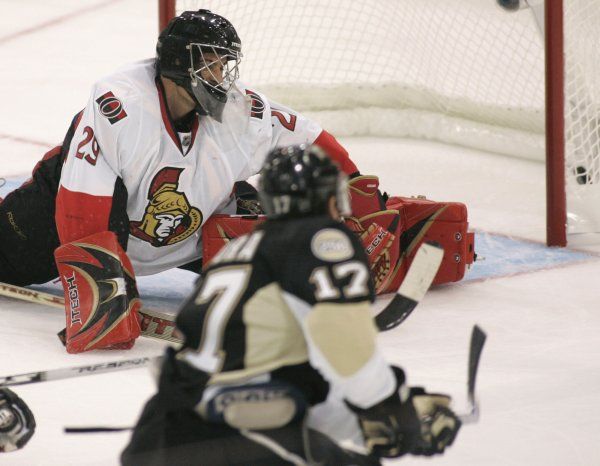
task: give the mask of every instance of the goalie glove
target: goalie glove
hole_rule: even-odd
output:
[[[460,420],[456,416],[449,408],[450,397],[437,394],[429,394],[419,387],[409,389],[405,384],[405,374],[399,367],[392,367],[396,376],[398,387],[390,397],[369,408],[363,409],[346,402],[349,407],[357,416],[367,448],[378,457],[394,458],[407,454],[431,456],[431,455],[443,453],[445,448],[452,444],[461,426]]]
[[[137,313],[141,305],[137,290],[132,266],[125,252],[119,244],[116,235],[109,231],[104,231],[61,246],[55,250],[55,258],[65,295],[66,327],[64,334],[64,342],[68,353],[76,353],[96,349],[129,349],[140,334],[140,326]]]
[[[31,411],[24,401],[13,392],[6,388],[0,388],[0,452],[10,452],[22,448],[34,434],[36,423],[33,415]]]

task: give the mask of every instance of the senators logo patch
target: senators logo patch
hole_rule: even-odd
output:
[[[246,89],[246,94],[250,96],[251,100],[251,109],[250,116],[258,119],[262,119],[265,107],[264,102],[260,96],[253,91]]]
[[[95,100],[99,107],[100,113],[108,119],[111,124],[113,124],[127,117],[127,113],[126,113],[120,100],[114,96],[114,95],[110,90]]]
[[[179,168],[167,167],[159,171],[152,180],[148,193],[148,202],[142,221],[130,221],[130,234],[148,242],[156,247],[170,245],[184,240],[197,231],[201,224],[203,217],[200,210],[190,205],[185,193],[177,191],[180,175],[183,169]]]

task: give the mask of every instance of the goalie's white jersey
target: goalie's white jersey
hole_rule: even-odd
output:
[[[259,171],[269,150],[277,146],[313,142],[323,132],[319,125],[280,105],[272,103],[263,95],[239,82],[230,92],[221,123],[209,117],[195,117],[190,133],[177,133],[170,118],[161,82],[157,79],[153,60],[146,60],[129,66],[95,84],[87,105],[76,122],[62,173],[57,201],[57,226],[62,243],[73,241],[102,230],[129,230],[127,252],[138,275],[152,274],[196,260],[201,256],[201,226],[213,213],[227,210],[235,182],[247,179]]]

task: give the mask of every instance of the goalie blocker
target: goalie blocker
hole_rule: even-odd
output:
[[[455,202],[437,202],[423,198],[391,197],[387,199],[380,194],[378,177],[372,176],[358,176],[349,181],[353,216],[346,219],[346,223],[360,238],[367,253],[377,294],[395,292],[402,282],[420,245],[425,241],[437,243],[444,249],[444,257],[432,284],[440,284],[462,280],[466,269],[475,259],[473,233],[468,232],[467,208],[464,204]],[[265,217],[260,215],[235,216],[223,215],[214,215],[202,226],[203,260],[205,265],[230,240],[251,231],[257,223],[263,221]]]
[[[72,354],[95,349],[129,349],[140,334],[140,325],[138,319],[138,311],[141,306],[137,290],[132,266],[128,257],[119,244],[115,233],[104,231],[61,246],[55,250],[55,257],[65,296],[66,328],[62,333],[67,351]]]

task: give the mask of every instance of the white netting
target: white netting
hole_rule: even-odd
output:
[[[544,73],[543,44],[530,11],[507,13],[490,0],[381,0],[375,1],[331,0],[197,0],[178,2],[178,13],[186,9],[207,8],[228,18],[235,26],[241,38],[244,57],[241,68],[242,79],[262,90],[269,96],[313,117],[336,135],[368,135],[401,136],[432,139],[541,160],[544,154]]]
[[[494,0],[218,0],[179,0],[176,10],[207,8],[231,20],[241,37],[244,55],[240,77],[271,97],[314,118],[336,135],[371,135],[425,138],[543,161],[545,142],[544,46],[538,23],[531,9],[508,12],[498,6]],[[598,127],[600,102],[600,0],[564,0],[566,97],[565,110],[567,149],[566,173],[570,232],[599,231],[600,181],[600,135]],[[529,0],[538,5],[542,0]]]
[[[564,0],[565,4],[564,20],[565,54],[565,126],[566,148],[565,159],[568,220],[568,233],[600,232],[600,3],[596,0]]]

